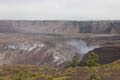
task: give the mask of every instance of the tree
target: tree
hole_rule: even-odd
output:
[[[87,63],[88,67],[97,67],[98,65],[98,63],[97,63],[99,59],[98,55],[94,52],[91,52],[88,56],[86,63]]]
[[[71,66],[74,67],[76,67],[79,63],[79,58],[77,54],[77,52],[72,58],[72,62]]]
[[[86,63],[90,70],[90,75],[89,79],[92,80],[99,80],[100,79],[98,74],[97,71],[98,63],[97,63],[99,59],[99,57],[95,52],[91,52],[88,56]]]

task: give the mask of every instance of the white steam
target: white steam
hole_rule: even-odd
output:
[[[71,41],[67,41],[67,44],[71,45],[77,49],[77,53],[80,53],[78,54],[83,55],[89,52],[90,51],[96,49],[94,48],[99,48],[99,46],[97,45],[90,45],[88,46],[85,41],[81,40],[69,40]]]

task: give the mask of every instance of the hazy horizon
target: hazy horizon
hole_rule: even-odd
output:
[[[0,0],[0,20],[73,20],[78,21],[101,20],[120,20],[120,10],[119,12],[120,4],[120,0],[90,0],[92,1],[86,0]]]

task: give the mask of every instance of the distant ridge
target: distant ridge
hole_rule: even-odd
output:
[[[114,21],[110,20],[96,21],[68,21],[58,20],[54,21],[56,20],[51,21],[47,20],[49,21],[40,21],[30,20],[32,21],[28,20],[29,21],[25,20],[0,20],[0,32],[3,33],[10,32],[10,33],[14,32],[19,33],[47,33],[45,32],[49,33],[50,32],[55,33],[53,32],[58,33],[100,33],[115,34],[119,34],[120,32],[120,21],[118,20],[112,20]]]

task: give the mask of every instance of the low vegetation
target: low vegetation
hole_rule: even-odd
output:
[[[71,67],[63,69],[59,68],[52,67],[48,66],[50,67],[45,66],[41,67],[29,65],[1,65],[0,68],[0,80],[89,80],[90,72],[88,67]],[[101,65],[97,70],[97,73],[99,73],[101,78],[100,80],[120,80],[120,62],[118,61],[110,64],[105,65]]]
[[[98,55],[94,52],[91,52],[88,56],[88,58],[86,62],[90,72],[89,80],[100,80],[100,76],[99,76],[97,68],[98,68],[98,63],[97,63],[99,59]]]
[[[75,59],[78,57],[74,57],[73,59],[73,63],[76,64],[72,66],[67,68],[58,68],[49,66],[45,65],[47,66],[43,66],[39,67],[41,66],[27,65],[0,65],[0,80],[120,80],[120,60],[114,62],[110,64],[100,65],[98,67],[98,63],[97,62],[99,58],[95,53],[91,53],[88,57],[87,61],[85,62],[87,62],[87,66],[82,67],[78,66],[75,65],[79,64],[76,62],[79,60]]]
[[[71,66],[74,67],[78,66],[80,61],[79,62],[79,58],[77,54],[77,53],[72,57],[72,61]]]

